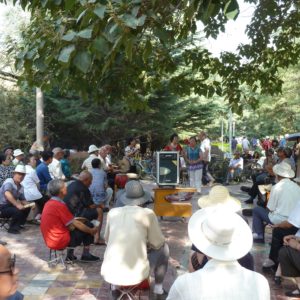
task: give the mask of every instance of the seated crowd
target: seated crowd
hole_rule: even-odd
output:
[[[295,178],[295,165],[291,159],[291,153],[287,147],[277,149],[277,158],[272,148],[268,148],[262,172],[252,177],[253,183],[252,188],[242,187],[251,197],[245,204],[259,202],[253,209],[252,231],[247,220],[242,214],[241,202],[230,195],[226,187],[219,185],[212,187],[207,196],[201,196],[198,201],[199,210],[190,218],[188,225],[188,235],[192,244],[189,265],[189,273],[178,277],[173,284],[169,292],[165,291],[163,284],[168,270],[169,248],[155,213],[147,205],[152,201],[151,194],[144,189],[137,175],[125,172],[134,171],[133,155],[137,152],[134,139],[126,146],[125,157],[128,162],[128,168],[121,175],[119,170],[112,168],[111,155],[111,146],[107,145],[100,148],[90,144],[88,151],[88,157],[84,160],[80,174],[72,176],[69,160],[70,153],[59,147],[39,153],[35,149],[27,158],[20,149],[7,149],[1,154],[0,183],[0,217],[9,219],[8,233],[19,235],[32,209],[34,223],[40,223],[40,229],[46,245],[50,250],[67,250],[66,261],[73,262],[80,259],[74,254],[74,249],[83,244],[83,248],[80,260],[86,262],[99,262],[100,258],[90,253],[90,244],[106,245],[101,271],[104,280],[110,284],[112,299],[119,299],[122,295],[125,287],[133,288],[141,284],[148,284],[151,272],[155,275],[151,299],[185,300],[190,299],[270,299],[270,290],[268,282],[264,276],[254,271],[254,258],[250,252],[254,243],[265,243],[265,226],[273,228],[270,254],[262,266],[264,271],[274,270],[276,283],[280,283],[280,276],[296,278],[297,288],[286,295],[300,298],[300,188],[297,183],[299,178]],[[16,291],[15,280],[17,273],[15,269],[15,261],[5,247],[0,246],[0,299],[21,299]],[[199,196],[202,191],[201,181],[205,164],[203,160],[207,148],[198,147],[193,136],[188,147],[180,150],[188,166],[191,186],[195,187]],[[237,150],[234,157],[230,162],[227,182],[240,174],[244,165],[244,160],[250,159],[248,151],[244,152],[244,159]],[[108,213],[103,238],[101,233],[104,213]],[[5,280],[9,281],[7,290],[1,288],[1,283]],[[263,191],[269,189],[267,201],[262,201],[264,196]],[[172,145],[177,138],[173,136]],[[262,189],[260,185],[269,186]]]

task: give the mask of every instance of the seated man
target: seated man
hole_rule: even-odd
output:
[[[21,293],[17,291],[18,281],[18,270],[15,266],[16,260],[16,256],[11,254],[8,250],[8,249],[2,246],[0,246],[0,299],[11,300],[21,300],[24,298],[22,294]]]
[[[244,220],[235,213],[221,209],[213,208],[205,208],[196,212],[190,219],[188,226],[188,233],[191,241],[200,251],[206,255],[209,259],[203,268],[192,273],[188,273],[178,277],[170,289],[167,300],[203,300],[207,299],[214,300],[226,299],[235,300],[270,300],[270,291],[268,281],[261,274],[251,271],[240,266],[237,260],[242,257],[251,250],[252,244],[251,230]]]
[[[263,167],[263,172],[261,173],[252,175],[252,179],[253,183],[252,188],[243,186],[242,185],[241,190],[246,192],[250,195],[249,199],[244,202],[247,204],[252,204],[254,200],[258,195],[260,200],[262,200],[260,195],[258,186],[273,182],[274,178],[274,175],[272,171],[273,166],[277,163],[277,158],[274,154],[274,150],[273,149],[269,149],[266,153],[266,159],[264,160]]]
[[[265,224],[278,224],[282,222],[287,220],[292,211],[300,200],[299,198],[300,192],[300,188],[297,184],[290,180],[290,178],[294,178],[295,174],[290,165],[285,162],[281,162],[273,167],[273,171],[276,176],[278,183],[272,187],[269,200],[266,208],[260,207],[258,206],[253,209],[253,225],[252,225],[254,241],[260,243],[264,243],[264,230]]]
[[[92,183],[89,188],[90,191],[93,199],[93,201],[97,206],[101,206],[105,210],[103,211],[108,211],[109,209],[109,205],[113,194],[113,190],[109,187],[108,186],[107,179],[107,175],[105,171],[101,167],[101,163],[100,159],[97,158],[92,160],[91,165],[92,163],[92,168],[91,172],[92,176]]]
[[[86,159],[84,161],[81,167],[81,169],[85,170],[85,169],[89,171],[92,169],[91,162],[93,159],[98,158],[98,156],[99,148],[94,145],[90,145],[88,151],[89,157]]]
[[[64,201],[67,205],[72,214],[76,217],[84,217],[90,221],[94,220],[98,220],[100,223],[98,232],[95,237],[95,244],[104,245],[105,243],[100,237],[101,230],[103,217],[103,212],[102,208],[97,206],[93,201],[89,188],[92,182],[93,178],[89,171],[82,171],[79,176],[76,180],[70,182],[67,187],[67,193],[65,197],[64,196]]]
[[[244,162],[243,158],[240,156],[240,152],[236,151],[234,154],[234,156],[230,161],[229,166],[226,183],[229,184],[230,181],[232,181],[238,176],[242,173]]]
[[[41,156],[42,156],[43,161],[37,166],[36,171],[38,177],[40,181],[40,187],[41,191],[45,196],[47,189],[47,185],[52,179],[49,170],[48,166],[50,165],[53,159],[53,152],[49,151],[44,151]]]
[[[156,299],[164,299],[163,281],[168,268],[169,249],[158,223],[157,219],[153,211],[142,206],[149,200],[140,182],[134,180],[127,183],[125,187],[126,192],[123,196],[122,201],[126,206],[111,209],[107,217],[107,221],[105,233],[105,238],[107,242],[107,247],[104,256],[104,260],[101,269],[101,274],[107,282],[113,285],[115,299],[119,296],[116,286],[127,286],[136,285],[142,282],[150,276],[150,268],[154,267],[154,277],[155,279],[154,292]]]
[[[284,237],[284,245],[287,247],[282,247],[279,253],[279,261],[281,269],[281,274],[285,277],[289,277],[293,278],[297,286],[296,290],[286,292],[285,295],[289,297],[296,298],[300,298],[300,263],[299,265],[300,259],[300,239],[298,234],[295,235],[289,235]]]
[[[24,157],[25,159],[24,152],[20,149],[15,149],[13,153],[14,158],[12,162],[13,165],[16,166],[19,164],[25,164],[23,163]]]
[[[9,178],[5,180],[0,190],[0,208],[1,216],[7,218],[11,218],[10,227],[9,225],[8,233],[15,234],[19,234],[22,227],[25,223],[28,216],[31,208],[26,208],[25,205],[28,204],[25,199],[24,194],[24,190],[21,184],[26,174],[25,166],[20,164],[16,166],[13,174],[13,178]]]
[[[53,154],[53,159],[51,163],[49,164],[48,169],[49,167],[49,172],[51,176],[52,179],[60,179],[65,180],[65,176],[63,173],[61,163],[60,161],[62,160],[64,156],[64,152],[62,148],[58,147],[57,147],[52,150]]]
[[[56,179],[49,182],[48,187],[48,191],[51,196],[50,200],[45,205],[42,215],[40,228],[46,244],[50,249],[59,250],[69,247],[75,248],[83,243],[84,246],[81,261],[90,262],[98,261],[99,257],[92,255],[89,251],[89,246],[93,243],[94,237],[99,228],[93,226],[89,221],[85,224],[75,218],[74,217],[63,200],[67,192],[66,185],[63,180]],[[65,259],[72,261],[78,259],[74,254],[74,249],[68,249],[67,258]]]

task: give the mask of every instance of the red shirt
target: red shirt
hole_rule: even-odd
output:
[[[176,147],[175,147],[170,144],[171,145],[164,146],[166,147],[162,150],[167,151],[177,151],[181,152],[182,150],[182,146],[181,148],[180,144],[177,144]]]
[[[59,200],[50,199],[45,205],[42,214],[41,219],[41,223],[40,228],[45,242],[48,248],[56,250],[64,249],[69,245],[70,239],[70,233],[68,227],[71,223],[74,217],[71,213],[66,205],[63,201]]]

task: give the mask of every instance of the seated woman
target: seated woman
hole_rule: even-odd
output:
[[[1,153],[0,156],[0,187],[1,187],[4,181],[8,178],[12,178],[13,176],[13,172],[15,168],[14,166],[11,166],[11,156],[8,154]]]
[[[26,175],[24,179],[21,184],[23,186],[24,190],[24,194],[26,201],[33,202],[36,204],[35,207],[34,215],[35,219],[34,218],[33,223],[39,223],[40,218],[46,199],[43,199],[43,195],[41,193],[39,189],[40,188],[39,183],[40,181],[38,177],[35,169],[37,163],[35,158],[31,153],[26,159],[26,165],[25,167],[26,171]]]

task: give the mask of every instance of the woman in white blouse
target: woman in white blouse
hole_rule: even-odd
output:
[[[26,200],[29,201],[34,201],[36,205],[34,214],[36,220],[40,220],[40,213],[42,212],[43,204],[44,204],[43,197],[39,189],[39,181],[40,181],[38,177],[35,169],[36,167],[36,160],[34,156],[30,154],[27,160],[27,163],[25,167],[26,169],[26,175],[24,179],[21,183],[24,189],[24,195]]]

